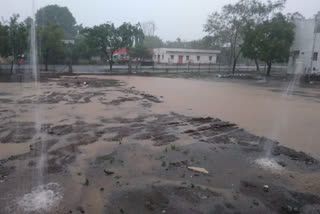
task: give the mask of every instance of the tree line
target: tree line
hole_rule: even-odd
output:
[[[144,34],[139,24],[124,23],[118,27],[110,22],[89,28],[85,28],[81,25],[77,25],[75,19],[67,7],[60,7],[57,5],[49,5],[37,11],[35,20],[29,17],[25,20],[19,23],[19,15],[15,14],[8,21],[0,23],[0,55],[4,57],[9,57],[11,61],[11,72],[15,63],[20,59],[29,57],[30,43],[30,28],[35,21],[37,36],[38,57],[41,63],[45,64],[45,70],[48,70],[48,64],[65,63],[71,64],[80,59],[85,59],[90,60],[92,56],[100,56],[107,61],[112,69],[113,61],[113,55],[116,50],[120,48],[126,48],[129,54],[129,71],[131,71],[131,58],[142,58],[151,57],[150,52],[143,46]]]
[[[0,23],[0,56],[11,57],[11,68],[21,56],[28,56],[29,44],[29,33],[31,25],[35,21],[37,30],[38,53],[40,62],[46,65],[48,71],[48,64],[67,63],[71,65],[81,59],[90,60],[92,56],[101,56],[109,65],[112,70],[113,56],[116,50],[123,47],[127,48],[130,58],[152,57],[148,48],[159,48],[164,47],[177,48],[217,49],[222,51],[220,61],[231,65],[233,73],[240,57],[254,60],[259,71],[259,62],[263,62],[268,66],[267,73],[269,76],[273,62],[287,62],[290,55],[290,48],[294,39],[294,25],[292,21],[295,18],[304,18],[298,13],[287,15],[281,13],[287,0],[270,1],[264,2],[257,0],[240,0],[236,3],[225,5],[220,12],[213,12],[208,18],[204,26],[204,31],[208,34],[204,38],[192,41],[183,41],[179,38],[175,41],[163,42],[157,35],[145,35],[143,29],[140,24],[124,23],[117,27],[110,21],[93,27],[85,27],[77,24],[76,20],[67,7],[61,7],[57,5],[50,5],[38,10],[34,20],[30,17],[19,23],[19,15],[13,15],[8,21]],[[131,59],[128,64],[131,68]],[[153,22],[153,32],[155,27]]]
[[[290,55],[290,48],[294,40],[294,19],[305,19],[299,12],[285,15],[281,13],[287,0],[270,1],[264,2],[257,0],[240,0],[233,4],[224,5],[221,11],[212,13],[208,18],[204,26],[204,31],[208,34],[203,39],[191,41],[183,41],[179,38],[175,41],[171,41],[163,42],[158,36],[153,36],[146,38],[145,45],[155,48],[163,47],[174,48],[187,48],[216,49],[221,50],[220,58],[220,62],[231,65],[232,72],[234,73],[238,62],[240,58],[246,58],[254,61],[259,72],[259,62],[264,62],[267,66],[267,71],[266,76],[270,75],[273,63],[286,63]]]

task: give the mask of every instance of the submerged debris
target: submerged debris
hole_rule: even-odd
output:
[[[209,172],[204,168],[196,167],[188,166],[187,168],[192,171],[201,173],[205,174],[209,174]]]
[[[115,172],[109,171],[105,169],[104,171],[107,176],[113,175],[114,173]]]

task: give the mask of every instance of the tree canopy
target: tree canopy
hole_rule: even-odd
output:
[[[65,50],[62,41],[63,34],[63,30],[58,26],[57,25],[49,24],[50,25],[43,26],[39,28],[38,29],[38,45],[40,56],[42,60],[45,64],[46,66],[46,70],[48,70],[48,64],[51,63],[55,63],[62,59],[65,55]]]
[[[139,24],[135,25],[128,23],[123,23],[120,27],[115,27],[113,23],[108,23],[90,28],[84,28],[83,33],[86,38],[89,45],[93,48],[99,51],[109,59],[110,70],[112,70],[112,66],[113,62],[112,61],[114,52],[118,49],[124,47],[128,49],[132,48],[134,46],[143,42],[144,36],[143,32]]]
[[[150,52],[148,48],[147,48],[143,45],[137,45],[137,46],[133,48],[129,51],[130,57],[135,58],[143,59],[147,59],[152,58],[152,54]]]
[[[145,36],[144,42],[143,42],[145,47],[150,48],[160,48],[164,47],[164,42],[157,36],[147,36],[149,35]]]
[[[268,1],[267,3],[263,3],[257,0],[240,0],[234,4],[228,4],[223,7],[221,12],[215,12],[208,16],[207,22],[204,27],[204,31],[214,38],[215,42],[221,46],[226,46],[226,45],[230,47],[230,64],[232,64],[232,71],[234,72],[236,67],[237,61],[241,53],[241,46],[243,38],[244,29],[248,22],[260,23],[269,17],[271,13],[278,9],[282,9],[286,0],[282,0],[275,2]]]
[[[293,42],[294,38],[294,29],[295,25],[283,15],[281,13],[277,13],[271,20],[267,20],[262,23],[258,24],[251,23],[246,26],[244,41],[242,45],[243,53],[246,57],[253,59],[259,59],[265,62],[268,66],[267,73],[268,77],[270,75],[272,63],[277,62],[287,62],[290,52],[290,48]]]
[[[5,25],[1,23],[0,24],[0,55],[3,56],[8,56],[9,54],[9,26]]]
[[[36,14],[36,23],[38,27],[41,27],[49,25],[56,25],[60,27],[63,31],[63,38],[68,39],[74,38],[77,33],[76,20],[72,14],[67,7],[61,7],[57,5],[48,5],[38,10]]]
[[[11,56],[12,57],[11,64],[11,72],[13,72],[13,66],[16,59],[20,56],[20,57],[25,54],[27,48],[28,40],[28,34],[26,25],[22,22],[18,22],[19,16],[20,15],[14,14],[10,19],[8,23],[8,25],[0,24],[0,55],[7,57]]]

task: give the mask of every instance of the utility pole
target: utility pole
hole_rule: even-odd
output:
[[[310,64],[310,70],[307,75],[308,75],[308,82],[310,82],[310,76],[313,69],[313,64],[314,56],[315,46],[316,42],[317,34],[318,33],[320,33],[320,32],[318,32],[320,29],[319,30],[320,26],[320,13],[318,13],[315,17],[315,18],[314,35],[312,48]]]

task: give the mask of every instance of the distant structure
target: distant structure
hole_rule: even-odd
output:
[[[146,36],[154,36],[156,28],[155,22],[154,21],[150,21],[148,22],[143,22],[141,25],[143,31]]]
[[[116,50],[113,55],[113,59],[112,60],[116,63],[121,64],[125,64],[129,60],[129,56],[128,52],[126,48],[120,48]]]
[[[288,69],[288,73],[295,73],[293,72],[307,74],[320,73],[320,61],[319,57],[320,51],[320,13],[312,19],[303,19],[305,18],[294,19],[295,26],[295,39],[293,44],[291,48],[291,55],[289,60]]]
[[[113,55],[113,62],[117,64],[123,64],[121,65],[128,64],[128,63],[130,59],[127,48],[120,48],[116,50]],[[143,65],[153,65],[153,62],[151,57],[149,57],[151,58],[142,58],[136,59],[138,58],[131,59],[132,62],[139,62]],[[150,54],[152,57],[152,49],[148,49],[148,50]]]
[[[221,51],[217,50],[211,50],[189,49],[167,48],[156,48],[158,49],[153,49],[153,61],[158,64],[216,64],[217,62],[217,55],[221,53]]]

